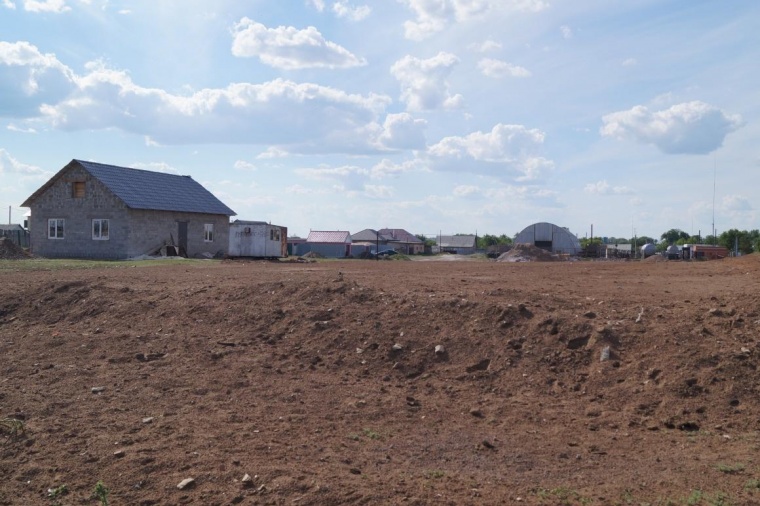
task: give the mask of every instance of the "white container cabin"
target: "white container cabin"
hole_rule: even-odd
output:
[[[287,257],[287,227],[273,225],[265,222],[236,220],[230,224],[228,256],[233,257],[262,258],[280,258]]]

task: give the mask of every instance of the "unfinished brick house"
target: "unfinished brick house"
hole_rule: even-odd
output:
[[[182,176],[77,160],[72,160],[21,205],[32,209],[29,223],[31,252],[38,256],[53,258],[124,259],[160,252],[191,257],[205,254],[226,255],[229,245],[229,218],[236,214],[190,176]]]

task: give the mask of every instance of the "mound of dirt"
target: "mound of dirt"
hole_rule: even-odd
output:
[[[490,262],[202,262],[121,268],[118,263],[88,269],[0,270],[0,505],[91,505],[94,485],[102,479],[113,505],[524,505],[571,505],[760,504],[760,308],[760,257],[699,262],[571,262],[509,264]],[[65,484],[66,496],[51,496]]]
[[[558,261],[559,257],[532,244],[522,243],[517,243],[507,252],[500,255],[496,260],[498,262],[543,262]]]
[[[32,256],[22,248],[7,238],[3,237],[4,238],[0,238],[0,259],[11,260],[15,260],[29,258]]]

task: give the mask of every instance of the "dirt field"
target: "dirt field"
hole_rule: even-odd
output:
[[[91,493],[101,479],[111,505],[545,504],[760,505],[760,256],[709,262],[556,262],[544,263],[353,261],[307,263],[219,262],[78,270],[0,271],[0,461],[0,505],[100,505]],[[189,477],[195,481],[181,490],[177,484]]]

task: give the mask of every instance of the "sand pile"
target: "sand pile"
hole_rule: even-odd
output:
[[[559,257],[532,244],[520,243],[516,243],[511,250],[499,256],[496,260],[498,262],[540,262],[555,261],[559,260]]]
[[[29,258],[32,256],[22,248],[10,240],[4,237],[0,239],[0,259],[4,259],[8,260],[13,259],[20,259]]]

